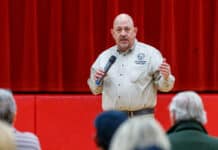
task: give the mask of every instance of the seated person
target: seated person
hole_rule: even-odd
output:
[[[116,130],[120,125],[122,123],[127,119],[128,119],[128,115],[126,113],[118,111],[110,110],[112,111],[106,111],[101,113],[96,117],[95,121],[96,135],[95,139],[96,145],[100,148],[98,149],[104,150],[108,150],[112,137]]]
[[[170,144],[165,132],[161,126],[155,119],[151,118],[144,118],[141,116],[136,116],[126,121],[119,127],[114,136],[112,140],[110,150],[170,150]]]
[[[17,150],[22,150],[26,149],[31,150],[40,150],[40,144],[37,136],[32,133],[28,132],[21,132],[14,128],[13,128],[13,124],[15,120],[16,116],[16,107],[17,107],[13,96],[11,92],[7,90],[3,89],[0,89],[0,120],[2,120],[9,124],[13,129],[13,131],[15,138],[16,142],[16,146]]]
[[[209,136],[204,126],[207,120],[206,114],[202,101],[201,97],[195,92],[193,91],[184,91],[186,92],[181,92],[174,96],[169,106],[169,109],[172,122],[173,126],[169,129],[168,134],[172,146],[172,150],[217,150],[218,148],[218,140],[213,137]]]

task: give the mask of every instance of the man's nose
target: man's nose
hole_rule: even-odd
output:
[[[124,30],[122,30],[121,33],[122,36],[125,36],[126,35],[126,31]]]

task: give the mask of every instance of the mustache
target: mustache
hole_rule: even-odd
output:
[[[124,37],[122,37],[118,39],[121,41],[122,40],[128,40],[128,38]]]

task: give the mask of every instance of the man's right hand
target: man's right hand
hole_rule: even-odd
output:
[[[94,79],[95,81],[103,77],[104,75],[105,77],[105,72],[103,70],[99,69],[99,71],[98,69],[94,75]]]

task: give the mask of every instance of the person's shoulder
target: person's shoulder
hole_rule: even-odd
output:
[[[137,45],[140,49],[142,49],[148,51],[155,52],[159,52],[159,50],[155,47],[146,43],[140,42],[138,40]]]
[[[16,130],[16,134],[19,136],[32,138],[37,139],[39,138],[33,133],[31,132],[23,132]]]
[[[113,46],[103,51],[99,54],[98,58],[102,59],[106,59],[106,58],[110,57],[110,56],[115,54],[117,47],[118,46]]]
[[[21,140],[22,138],[22,141],[28,140],[26,141],[31,141],[32,143],[39,144],[39,139],[38,138],[34,133],[30,132],[23,132],[16,130],[15,133],[15,137],[17,141]]]
[[[208,146],[208,149],[214,150],[217,149],[218,145],[218,138],[214,136],[212,136],[208,134],[204,134],[204,138],[201,139],[201,142],[203,139],[205,144],[206,142]]]
[[[23,132],[16,130],[15,131],[15,139],[17,144],[17,148],[19,149],[26,148],[31,149],[35,149],[39,150],[41,149],[40,147],[40,143],[38,138],[34,133],[30,132]]]
[[[208,140],[213,143],[217,145],[218,147],[218,138],[214,136],[210,135],[206,135],[208,136]]]
[[[139,41],[137,41],[137,43],[139,46],[153,49],[158,49],[153,46],[149,44]]]
[[[138,41],[136,46],[137,46],[136,50],[137,49],[141,52],[143,52],[152,56],[155,55],[153,56],[158,56],[156,55],[161,56],[161,52],[156,48],[155,47],[145,43],[139,42]]]
[[[112,53],[116,51],[117,47],[115,44],[114,46],[110,47],[103,51],[102,51],[100,55],[104,55],[110,53]]]

